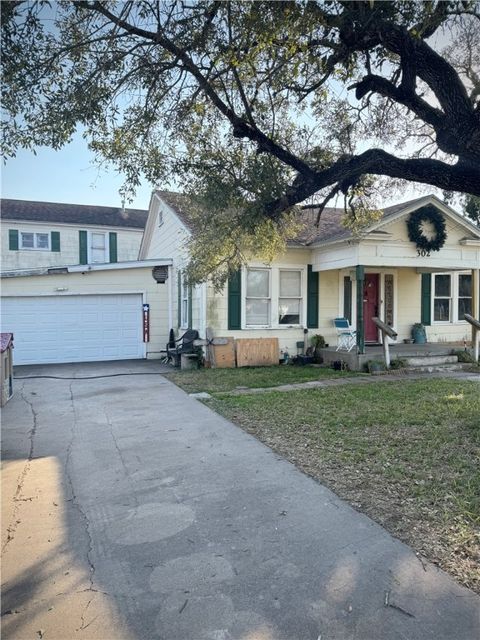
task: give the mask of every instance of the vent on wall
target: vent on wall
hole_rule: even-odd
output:
[[[152,269],[152,275],[154,279],[157,283],[165,283],[168,278],[168,266],[157,266]]]

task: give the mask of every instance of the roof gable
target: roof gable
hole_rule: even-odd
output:
[[[148,214],[146,210],[89,205],[84,205],[30,201],[11,199],[2,199],[0,216],[2,220],[57,223],[81,226],[90,225],[124,227],[144,229]]]
[[[443,214],[452,219],[455,224],[463,228],[471,237],[480,238],[480,229],[463,216],[458,213],[433,195],[429,195],[384,208],[382,217],[377,221],[363,229],[360,235],[361,240],[367,237],[376,238],[379,234],[386,233],[384,227],[420,208],[429,204],[440,210]],[[320,245],[352,239],[354,234],[342,225],[343,209],[325,209],[320,218],[320,224],[315,235],[313,233],[307,245]],[[310,206],[307,209],[311,218],[318,216],[318,207]],[[325,221],[321,221],[326,213]]]

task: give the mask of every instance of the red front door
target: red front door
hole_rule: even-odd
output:
[[[379,274],[375,274],[365,273],[363,307],[364,319],[365,342],[378,342],[378,330],[372,319],[374,317],[378,316],[379,294]]]

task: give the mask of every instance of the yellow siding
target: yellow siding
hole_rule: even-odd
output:
[[[413,324],[421,321],[421,275],[417,273],[415,269],[399,269],[397,273],[397,298],[398,302],[397,307],[397,326],[394,328],[398,331],[400,341],[406,338],[410,338],[411,328]]]
[[[320,310],[319,317],[319,326],[318,330],[310,330],[314,333],[318,333],[324,336],[326,342],[330,345],[336,344],[336,334],[333,321],[340,314],[339,305],[340,300],[339,283],[339,270],[321,272],[319,275],[320,293],[319,298],[319,306]]]
[[[207,289],[207,326],[211,327],[214,335],[219,336],[242,338],[277,337],[279,341],[279,350],[288,351],[290,355],[297,355],[296,341],[304,341],[304,332],[302,327],[288,328],[267,328],[236,330],[228,330],[228,301],[227,288],[217,293],[210,284]],[[290,249],[270,265],[272,266],[293,266],[302,267],[310,263],[311,251],[300,249]],[[310,329],[308,335],[311,336],[321,330]]]
[[[144,302],[150,304],[150,341],[147,345],[147,358],[158,358],[168,340],[168,281],[164,284],[157,284],[153,279],[150,266],[145,268],[97,271],[59,275],[19,277],[2,279],[2,296],[36,295],[48,295],[63,296],[75,294],[144,293]],[[58,292],[56,288],[68,288],[63,292]]]

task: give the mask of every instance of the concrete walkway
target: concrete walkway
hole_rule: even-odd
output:
[[[44,379],[17,381],[15,396],[3,411],[3,585],[2,616],[3,638],[32,639],[253,640],[475,640],[480,634],[480,599],[431,565],[420,560],[413,551],[250,436],[193,399],[159,375],[138,375],[82,380],[78,377],[126,372],[120,364],[49,367],[47,375],[73,376],[75,380]],[[151,363],[136,363],[133,373],[154,373]]]
[[[296,383],[291,383],[272,387],[250,388],[242,387],[227,391],[214,392],[214,395],[239,395],[258,394],[270,392],[287,392],[291,391],[333,387],[348,385],[390,383],[402,381],[419,380],[423,379],[426,380],[433,378],[440,379],[454,379],[470,381],[480,383],[480,374],[475,372],[463,371],[452,371],[425,373],[408,373],[392,371],[381,375],[348,376],[335,378],[326,378]],[[190,396],[195,397],[199,399],[211,397],[211,394],[204,392],[190,394]]]

